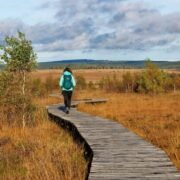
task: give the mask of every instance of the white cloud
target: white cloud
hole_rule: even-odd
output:
[[[170,48],[179,37],[180,33],[180,13],[176,12],[172,12],[168,14],[163,14],[157,9],[153,8],[147,4],[148,0],[144,1],[136,0],[137,1],[127,0],[86,0],[86,2],[83,0],[58,0],[54,1],[47,1],[40,6],[40,10],[49,8],[53,9],[54,17],[54,22],[44,23],[39,22],[33,25],[29,25],[17,20],[7,19],[3,21],[0,21],[0,41],[2,42],[4,36],[8,34],[10,35],[14,34],[17,30],[25,31],[28,38],[31,39],[38,51],[48,51],[52,52],[70,50],[82,50],[82,52],[86,52],[92,49],[102,50],[103,49],[110,49],[137,50],[142,51],[155,49],[159,47],[165,48],[166,47]]]

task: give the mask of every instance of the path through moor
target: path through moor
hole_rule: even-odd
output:
[[[94,116],[81,112],[77,111],[76,108],[72,108],[69,114],[65,114],[63,110],[63,106],[59,104],[57,105],[52,105],[47,107],[48,112],[50,116],[57,120],[55,121],[70,131],[76,131],[76,133],[71,132],[77,138],[83,139],[84,142],[89,149],[86,151],[92,151],[87,153],[87,155],[92,157],[90,163],[89,172],[86,179],[93,180],[127,180],[131,179],[144,180],[180,180],[180,173],[178,173],[176,169],[165,153],[165,152],[151,144],[127,129],[120,124],[116,122],[103,118]],[[80,102],[74,102],[75,106]],[[94,102],[90,100],[90,103]]]

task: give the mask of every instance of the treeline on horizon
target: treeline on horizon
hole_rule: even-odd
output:
[[[74,69],[116,69],[141,69],[145,68],[145,67],[147,60],[131,61],[132,60],[126,61],[118,61],[100,60],[88,60],[84,59],[80,60],[76,59],[78,60],[66,60],[47,62],[39,62],[37,68],[38,69],[62,69],[67,66]],[[164,69],[173,69],[180,70],[180,61],[176,61],[172,62],[168,61],[151,61],[151,62],[159,67],[159,68]],[[4,69],[2,68],[6,66],[4,64],[0,64],[0,69]]]
[[[140,61],[117,61],[99,60],[88,60],[84,59],[86,60],[67,60],[48,62],[42,62],[38,63],[38,69],[62,69],[67,66],[72,68],[75,69],[104,69],[108,68],[115,69],[140,69],[144,68],[147,61],[148,60]],[[180,61],[173,62],[165,61],[151,61],[160,68],[163,69],[175,69],[179,70],[180,68]]]

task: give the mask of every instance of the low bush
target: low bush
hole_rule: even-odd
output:
[[[76,85],[77,83],[76,88],[77,89],[82,89],[80,90],[85,89],[86,89],[87,85],[87,83],[84,77],[79,75],[80,76],[77,76],[75,77],[76,81]]]
[[[167,92],[180,90],[180,75],[178,74],[169,74],[164,71],[160,69],[155,65],[148,61],[146,65],[146,69],[143,71],[139,73],[133,73],[127,72],[122,75],[122,78],[118,78],[116,73],[112,77],[108,76],[104,77],[98,83],[100,89],[102,89],[106,91],[107,92],[136,92],[150,94],[155,94]]]

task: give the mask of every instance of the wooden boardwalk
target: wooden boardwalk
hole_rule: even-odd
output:
[[[167,156],[162,150],[154,146],[128,130],[118,123],[107,119],[92,116],[85,113],[79,112],[74,108],[71,109],[70,114],[65,114],[61,105],[53,105],[47,107],[50,117],[55,119],[56,122],[62,126],[70,131],[70,133],[78,139],[80,139],[81,143],[84,143],[86,157],[90,156],[90,161],[91,167],[89,170],[89,177],[86,179],[93,180],[127,180],[131,179],[144,180],[180,180],[180,175]]]

